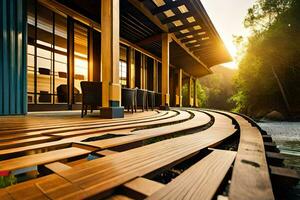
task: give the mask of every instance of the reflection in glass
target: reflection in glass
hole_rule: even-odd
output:
[[[83,81],[87,81],[88,79],[88,32],[87,28],[76,23],[74,25],[74,78],[74,92],[75,102],[81,102],[81,98],[80,97],[81,91],[80,82]]]
[[[122,86],[127,86],[127,48],[122,46],[120,48],[120,53],[119,70],[119,75],[120,79],[119,81]]]
[[[54,31],[55,37],[55,42],[54,49],[55,47],[54,60],[55,58],[54,67],[54,85],[55,103],[67,103],[68,92],[67,79],[67,25],[67,19],[64,17],[57,14],[55,14],[55,27]]]

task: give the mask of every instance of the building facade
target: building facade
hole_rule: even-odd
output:
[[[230,61],[230,56],[203,7],[200,1],[186,0],[173,1],[169,0],[104,0],[100,1],[91,0],[87,1],[73,0],[2,0],[1,4],[0,67],[0,115],[8,115],[25,114],[29,111],[58,110],[64,110],[77,109],[81,107],[81,81],[102,81],[102,97],[103,111],[111,117],[117,116],[123,109],[121,105],[121,87],[148,89],[161,94],[161,106],[196,106],[196,84],[197,78],[211,73],[210,66]],[[186,93],[182,94],[183,88]]]

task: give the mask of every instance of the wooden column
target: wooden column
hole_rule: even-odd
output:
[[[179,95],[178,93],[179,97],[179,106],[182,107],[182,84],[183,70],[180,68],[178,72],[178,85]]]
[[[156,60],[154,60],[153,71],[153,88],[154,92],[158,92],[158,61]]]
[[[192,90],[191,90],[193,82],[192,84],[192,78],[190,75],[189,79],[188,90],[188,104],[191,108],[192,104]]]
[[[197,88],[196,90],[197,86],[197,82],[198,80],[196,77],[194,80],[194,105],[192,106],[197,107],[198,107],[198,103],[197,98],[198,100],[197,95]]]
[[[127,64],[128,66],[128,87],[131,88],[135,88],[135,50],[133,48],[129,47],[128,48]]]
[[[170,35],[167,33],[163,33],[162,36],[162,108],[168,109],[168,108],[170,104],[169,85],[169,49]]]
[[[120,4],[119,0],[101,0],[101,25],[102,29],[101,36],[101,53],[102,71],[101,69],[102,77],[102,103],[101,116],[104,118],[113,118],[124,117],[124,108],[120,107],[121,103],[121,86],[119,82],[119,27],[120,23],[119,19],[120,9]]]

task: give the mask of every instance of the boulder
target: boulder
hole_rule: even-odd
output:
[[[263,119],[266,120],[279,121],[283,121],[285,120],[285,116],[281,113],[275,110],[273,111],[272,111],[265,115]]]

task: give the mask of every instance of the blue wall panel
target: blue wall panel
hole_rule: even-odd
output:
[[[27,114],[27,100],[26,59],[27,36],[26,21],[26,1],[20,0],[1,0],[0,3],[0,64],[0,115],[8,115]]]

